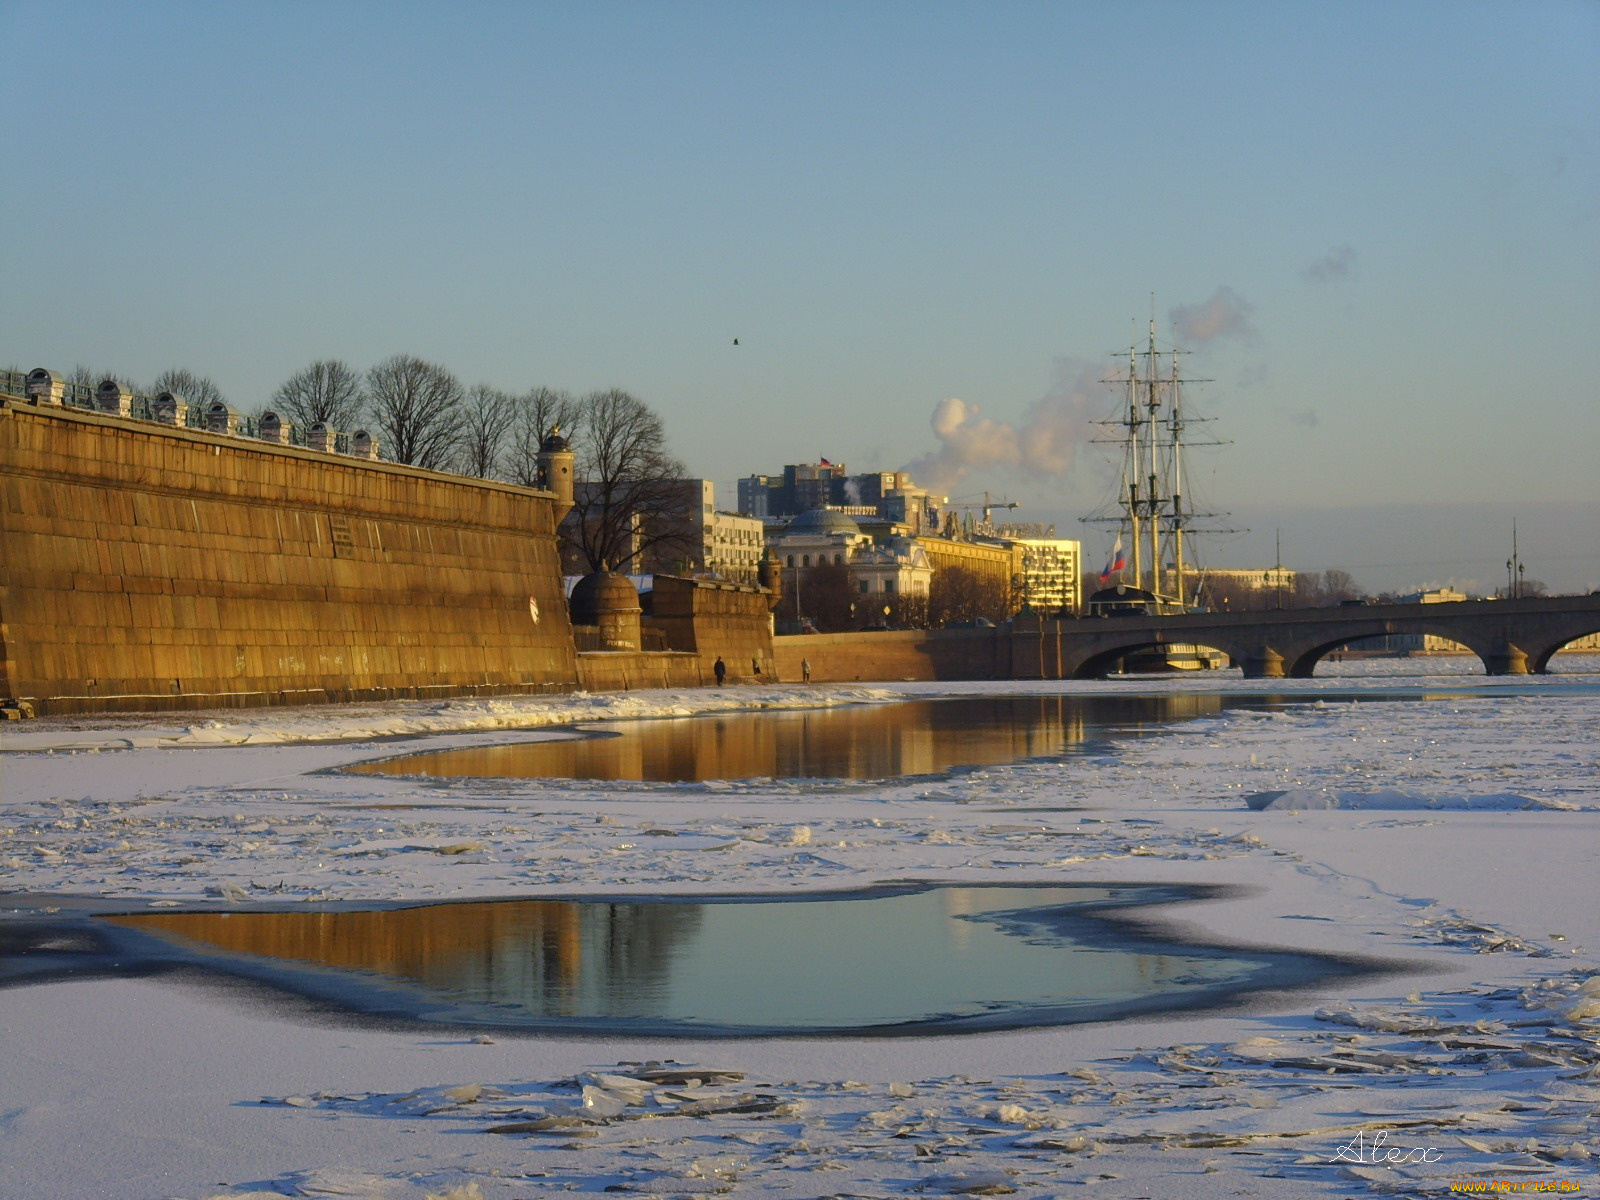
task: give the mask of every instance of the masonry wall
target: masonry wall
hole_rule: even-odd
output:
[[[568,690],[578,681],[554,538],[552,498],[542,492],[403,467],[0,398],[0,697],[30,698],[41,713]]]
[[[713,679],[713,665],[718,656],[723,657],[729,680],[737,682],[799,680],[799,673],[783,674],[776,663],[770,616],[770,593],[760,587],[661,575],[654,576],[649,625],[664,631],[670,649],[696,654],[702,683]]]
[[[810,662],[812,682],[975,680],[1010,677],[1012,647],[1010,634],[1002,630],[916,630],[781,636],[773,640],[778,673],[786,682],[802,679],[802,660]]]
[[[697,656],[691,653],[668,651],[601,651],[578,653],[577,658],[579,684],[584,691],[619,691],[648,688],[687,688],[701,686],[711,679],[709,672],[702,674]]]

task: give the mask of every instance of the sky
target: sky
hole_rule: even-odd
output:
[[[13,48],[13,85],[0,98],[0,145],[12,177],[0,208],[0,365],[113,372],[141,381],[176,366],[212,377],[237,408],[259,409],[288,375],[323,357],[365,368],[405,352],[502,388],[628,389],[662,414],[674,452],[732,508],[737,477],[825,457],[860,471],[906,469],[959,499],[1007,496],[1019,520],[1054,522],[1096,558],[1108,535],[1078,521],[1107,501],[1113,469],[1094,422],[1117,407],[1105,377],[1151,320],[1199,379],[1189,399],[1219,445],[1195,450],[1191,498],[1228,516],[1201,561],[1236,566],[1345,569],[1371,588],[1503,585],[1514,521],[1527,574],[1567,591],[1600,586],[1600,5],[1591,0],[1322,2],[928,3],[113,3],[0,0],[0,43]]]

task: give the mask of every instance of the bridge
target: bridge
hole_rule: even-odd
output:
[[[1359,640],[1399,634],[1434,635],[1460,644],[1479,656],[1488,675],[1515,675],[1546,672],[1552,656],[1567,643],[1600,630],[1600,595],[1434,603],[1401,603],[1286,610],[1058,619],[1023,613],[1012,622],[1012,675],[1018,678],[1086,679],[1104,677],[1124,656],[1185,643],[1210,647],[1229,655],[1247,678],[1311,677],[1318,662],[1330,653]]]

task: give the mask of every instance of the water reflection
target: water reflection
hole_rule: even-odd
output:
[[[940,774],[959,767],[1003,764],[1082,751],[1091,740],[1112,730],[1127,731],[1213,713],[1234,705],[1262,706],[1266,699],[1182,693],[1151,696],[1004,696],[943,699],[798,711],[767,711],[630,722],[617,727],[619,735],[438,751],[362,764],[347,769],[361,773],[472,777],[522,777],[668,782],[762,778],[880,779],[899,776]]]
[[[1199,1004],[1245,989],[1299,982],[1329,967],[1310,956],[1172,944],[1144,937],[1094,914],[1107,908],[1174,899],[1174,890],[1148,887],[938,888],[810,900],[734,899],[629,902],[549,900],[454,904],[374,912],[160,913],[105,918],[113,924],[237,961],[273,960],[277,985],[307,991],[292,964],[335,969],[318,974],[315,993],[363,1009],[364,980],[376,973],[387,987],[384,1010],[462,1023],[593,1032],[746,1033],[976,1029],[1103,1019],[1132,1012]]]

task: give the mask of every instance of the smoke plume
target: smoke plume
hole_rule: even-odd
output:
[[[1249,321],[1253,306],[1229,286],[1220,286],[1209,299],[1195,305],[1180,305],[1171,310],[1169,315],[1177,343],[1187,348],[1194,349],[1221,338],[1229,337],[1250,338],[1256,333]]]
[[[1037,477],[1062,477],[1074,466],[1078,444],[1088,439],[1091,421],[1113,402],[1098,368],[1073,360],[1057,359],[1055,387],[1031,406],[1018,426],[982,416],[980,407],[955,398],[944,399],[935,408],[930,422],[940,448],[913,461],[904,468],[922,486],[936,492],[952,492],[959,481],[973,471],[986,469],[1019,470]]]
[[[1355,249],[1347,244],[1336,247],[1301,271],[1301,277],[1311,283],[1327,283],[1343,278],[1351,272],[1357,256]]]

